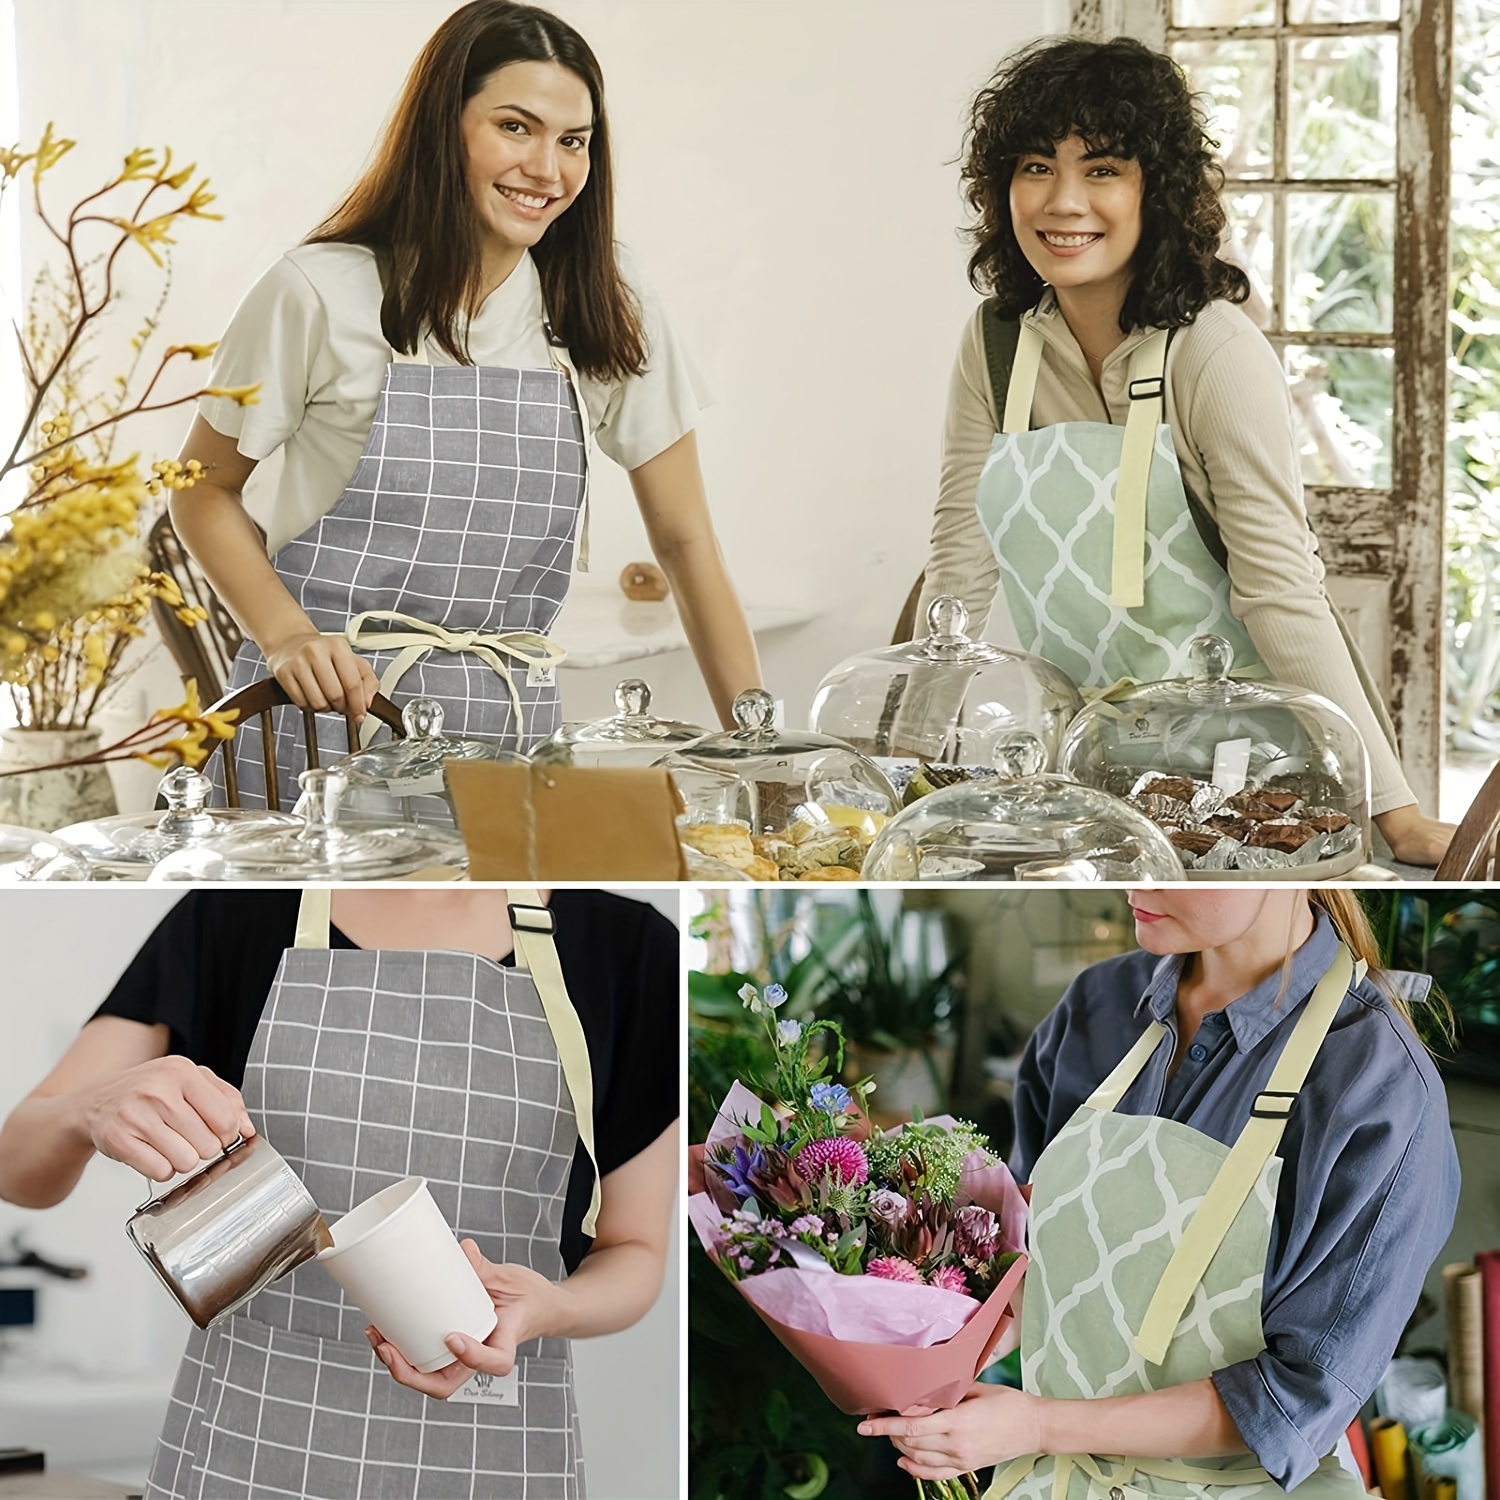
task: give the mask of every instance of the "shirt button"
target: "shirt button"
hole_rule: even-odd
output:
[[[1189,1057],[1195,1061],[1201,1061],[1207,1056],[1207,1050],[1202,1044],[1194,1044],[1189,1050]]]

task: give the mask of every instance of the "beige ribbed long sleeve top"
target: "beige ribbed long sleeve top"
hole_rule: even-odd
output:
[[[1387,720],[1367,671],[1335,616],[1324,586],[1324,568],[1306,514],[1287,383],[1272,347],[1248,317],[1231,303],[1214,302],[1171,340],[1166,367],[1166,415],[1186,485],[1217,522],[1228,554],[1231,610],[1242,620],[1272,677],[1323,694],[1342,708],[1359,728],[1371,760],[1373,812],[1380,813],[1415,801],[1386,733]],[[945,422],[940,485],[919,619],[937,594],[955,594],[965,600],[976,636],[988,620],[999,584],[999,565],[976,511],[977,481],[999,426],[985,359],[980,309],[964,331],[953,373]],[[1146,336],[1145,329],[1129,335],[1104,361],[1101,399],[1080,349],[1050,292],[1026,319],[1045,340],[1032,411],[1033,428],[1074,420],[1124,424],[1128,408],[1127,379],[1130,353]]]

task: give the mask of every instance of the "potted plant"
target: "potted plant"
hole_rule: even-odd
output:
[[[171,579],[146,568],[141,533],[156,498],[194,483],[198,466],[160,460],[143,473],[138,454],[118,458],[112,450],[120,423],[136,415],[177,407],[208,393],[253,403],[255,389],[158,394],[169,365],[208,358],[213,345],[172,345],[148,372],[144,353],[159,321],[166,290],[131,342],[130,365],[102,388],[94,383],[92,341],[102,317],[119,302],[116,279],[119,257],[135,248],[166,271],[165,250],[182,221],[217,218],[205,179],[189,188],[195,167],[173,169],[170,154],[133,149],[113,176],[57,219],[43,202],[42,180],[76,143],[54,136],[50,124],[35,150],[0,149],[0,194],[29,177],[33,212],[61,255],[62,271],[44,268],[35,281],[24,328],[15,328],[24,384],[22,417],[8,448],[0,442],[0,682],[9,690],[16,724],[0,735],[0,821],[47,829],[115,810],[105,761],[142,753],[164,764],[201,759],[205,741],[233,731],[200,715],[195,696],[113,745],[101,748],[93,716],[110,687],[123,673],[128,645],[141,635],[153,598],[162,598],[189,624],[197,618]]]

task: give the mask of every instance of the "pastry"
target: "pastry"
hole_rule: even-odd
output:
[[[1320,831],[1305,822],[1282,823],[1264,823],[1253,830],[1247,842],[1250,847],[1266,848],[1288,853],[1297,851]]]
[[[1351,820],[1347,815],[1333,811],[1327,811],[1308,816],[1303,820],[1310,826],[1322,832],[1333,832],[1349,827]]]
[[[748,826],[742,823],[679,823],[679,836],[683,842],[699,852],[741,870],[747,870],[756,854]]]
[[[1181,802],[1190,802],[1198,788],[1198,783],[1187,777],[1169,777],[1159,776],[1140,788],[1138,795],[1158,796],[1171,798]]]
[[[810,870],[796,878],[802,881],[857,881],[861,878],[860,872],[842,865],[829,865]]]
[[[1224,835],[1210,829],[1175,829],[1168,834],[1169,841],[1175,848],[1197,856],[1203,855],[1215,846]]]

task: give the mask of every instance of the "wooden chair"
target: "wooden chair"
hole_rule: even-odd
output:
[[[1485,780],[1478,794],[1460,822],[1447,852],[1434,873],[1434,880],[1459,882],[1470,881],[1492,882],[1500,879],[1500,764],[1497,764]]]
[[[289,696],[274,678],[260,679],[238,692],[223,697],[211,706],[211,713],[238,709],[237,725],[258,714],[261,721],[262,757],[265,768],[268,808],[279,811],[280,806],[274,755],[275,739],[272,709],[292,703]],[[368,711],[398,737],[404,736],[400,709],[384,695],[377,693]],[[301,709],[309,770],[319,766],[315,711]],[[240,806],[233,755],[224,752],[225,789],[227,804],[232,807]],[[345,715],[348,747],[351,753],[359,748],[359,728],[352,716]],[[209,760],[222,744],[228,747],[233,741],[218,741],[210,751]],[[199,769],[207,774],[208,760]]]
[[[915,638],[917,625],[916,615],[925,581],[925,570],[919,573],[908,595],[898,619],[890,644],[897,645],[911,641]]]
[[[172,577],[188,605],[204,608],[208,617],[195,626],[185,625],[165,600],[153,600],[153,614],[159,631],[184,681],[196,680],[201,700],[210,701],[223,694],[232,664],[243,639],[243,632],[190,558],[165,511],[149,530],[147,547],[149,567]]]

